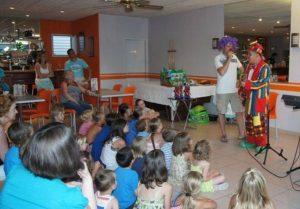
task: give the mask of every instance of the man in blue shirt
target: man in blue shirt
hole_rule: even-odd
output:
[[[69,59],[65,64],[65,71],[72,70],[74,74],[75,80],[75,81],[79,82],[83,82],[86,80],[84,76],[84,70],[88,70],[89,72],[89,76],[87,80],[88,81],[90,81],[91,77],[91,70],[87,63],[82,59],[77,57],[77,55],[73,49],[69,49],[67,52],[69,57]]]
[[[0,87],[3,92],[9,92],[10,88],[9,89],[8,83],[7,85],[4,81],[5,74],[3,69],[1,67],[0,69]]]

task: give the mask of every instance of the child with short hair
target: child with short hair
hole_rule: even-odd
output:
[[[173,142],[178,132],[179,131],[177,131],[173,129],[167,129],[169,130],[165,130],[162,132],[162,136],[165,143],[164,144],[161,148],[161,150],[164,154],[165,159],[166,163],[167,170],[169,171],[171,166],[173,152],[172,154],[172,148]]]
[[[95,110],[92,117],[93,119],[93,124],[89,129],[86,136],[88,145],[89,144],[92,144],[94,140],[96,135],[101,131],[105,123],[105,116],[104,112],[103,112],[99,110]]]
[[[149,121],[149,128],[150,134],[151,134],[149,139],[148,140],[147,148],[147,152],[149,152],[154,149],[160,149],[163,144],[162,133],[163,125],[160,119],[158,118],[154,118]]]
[[[83,136],[86,136],[90,128],[94,123],[93,118],[94,111],[90,109],[86,110],[80,115],[80,118],[83,122],[80,127],[78,133]]]
[[[64,118],[65,120],[64,114],[65,116],[65,110],[63,104],[59,103],[55,103],[57,104],[52,105],[51,111],[50,116],[51,114],[51,121],[54,122],[64,123]]]
[[[113,190],[117,189],[116,188],[116,177],[113,171],[109,170],[100,170],[96,173],[94,182],[97,190],[95,195],[96,197],[97,209],[119,209],[118,201],[117,200],[112,194]]]
[[[12,144],[11,148],[9,149],[5,155],[4,162],[4,171],[6,176],[7,176],[11,169],[16,165],[18,165],[22,163],[20,157],[20,148],[33,134],[33,128],[31,124],[23,122],[15,122],[9,127],[7,133],[8,137]]]
[[[203,181],[202,175],[199,172],[191,171],[187,174],[183,187],[183,194],[178,197],[176,203],[177,207],[175,208],[188,209],[216,209],[217,207],[217,203],[213,200],[203,197],[201,197],[201,191],[199,186]]]
[[[149,130],[149,126],[148,121],[147,119],[140,119],[137,123],[136,125],[137,131],[138,132],[137,135],[138,136],[142,137],[147,138],[150,136]]]
[[[210,154],[210,150],[211,150],[209,143],[207,140],[201,140],[196,143],[193,152],[193,160],[191,164],[191,171],[195,171],[200,173],[203,177],[203,182],[201,185],[201,191],[204,192],[213,192],[219,190],[224,190],[228,188],[228,183],[225,182],[225,177],[217,171],[211,171],[210,168],[210,163],[208,162]]]
[[[124,119],[128,121],[129,121],[132,114],[132,112],[128,104],[127,103],[124,103],[120,104],[118,108],[118,112],[121,116]]]
[[[121,149],[120,149],[117,154],[116,156],[116,160],[119,166],[115,171],[117,183],[117,186],[113,193],[113,194],[117,199],[118,200],[120,209],[124,209],[131,208],[135,202],[136,200],[136,196],[135,192],[138,186],[138,175],[135,171],[131,169],[131,166],[133,162],[134,157],[132,151],[129,147],[125,147]]]
[[[168,175],[165,163],[164,156],[161,150],[156,149],[149,152],[145,157],[145,163],[143,168],[142,177],[139,185],[136,192],[137,196],[137,200],[135,204],[135,208],[153,208],[164,209],[162,208],[168,209],[171,205],[172,187],[168,182],[167,184]]]
[[[128,131],[128,127],[127,122],[125,119],[120,118],[115,121],[112,125],[112,129],[109,137],[106,141],[103,147],[100,159],[102,163],[106,166],[106,169],[115,170],[118,166],[116,159],[116,155],[118,150],[119,150],[125,146],[125,142],[124,139],[125,135]]]
[[[173,155],[172,157],[171,168],[169,174],[169,182],[173,187],[173,198],[177,197],[177,195],[181,193],[183,184],[182,178],[183,180],[189,171],[189,161],[190,163],[192,156],[191,158],[192,148],[191,150],[192,144],[192,140],[188,134],[187,132],[179,132],[176,136],[173,143],[172,148]]]
[[[138,174],[140,179],[142,175],[142,170],[144,163],[144,157],[146,153],[147,145],[147,140],[144,138],[140,136],[138,136],[133,142],[131,147],[134,157],[134,161],[132,165],[132,169],[136,171]]]
[[[264,177],[260,171],[254,168],[250,168],[245,171],[240,180],[238,188],[237,193],[233,195],[230,201],[229,208],[230,209],[252,208],[259,209],[273,209],[275,208],[272,203],[268,194],[266,186],[266,181]]]

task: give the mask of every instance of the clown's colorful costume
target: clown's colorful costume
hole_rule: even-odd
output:
[[[265,146],[267,143],[268,108],[269,100],[269,88],[271,72],[270,67],[262,60],[256,66],[248,65],[246,71],[246,80],[244,90],[243,92],[245,97],[245,105],[246,127],[246,138],[248,142],[257,146]],[[261,53],[262,49],[261,45],[255,45],[250,48],[250,51],[257,51]]]

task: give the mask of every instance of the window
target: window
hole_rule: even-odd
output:
[[[72,48],[72,36],[68,35],[53,35],[52,38],[52,50],[53,56],[67,56],[67,50],[71,48]]]

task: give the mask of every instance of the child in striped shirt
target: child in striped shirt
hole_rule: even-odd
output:
[[[165,143],[164,144],[161,148],[161,151],[164,153],[166,165],[167,170],[169,171],[171,166],[172,158],[172,147],[174,139],[178,132],[177,131],[173,129],[168,129],[170,130],[164,130],[162,134],[163,139]]]

